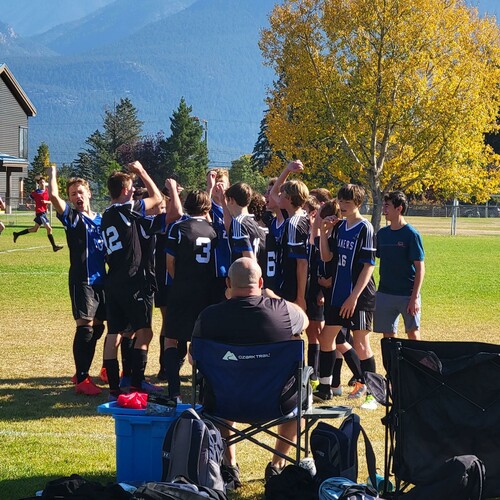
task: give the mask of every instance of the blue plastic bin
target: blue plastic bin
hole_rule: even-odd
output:
[[[162,448],[165,435],[167,430],[183,411],[192,406],[188,404],[178,404],[175,416],[163,417],[146,414],[145,410],[133,410],[119,407],[113,402],[100,405],[97,409],[99,413],[112,415],[115,421],[116,449],[116,476],[117,482],[138,482],[161,481],[162,471]]]

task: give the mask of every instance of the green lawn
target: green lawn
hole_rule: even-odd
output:
[[[74,327],[67,290],[68,251],[66,247],[58,253],[53,253],[44,230],[20,238],[15,245],[12,241],[13,227],[9,226],[0,237],[0,337],[2,341],[2,361],[0,371],[0,499],[11,500],[32,495],[49,480],[74,473],[102,482],[114,481],[115,467],[115,439],[113,418],[96,414],[96,406],[107,399],[106,391],[96,398],[77,397],[70,382],[73,373],[72,342]],[[475,231],[476,235],[449,236],[449,219],[442,224],[441,234],[435,234],[436,220],[416,218],[412,222],[424,235],[427,272],[423,289],[423,338],[431,340],[471,340],[498,343],[500,292],[500,256],[499,219],[474,219],[468,231]],[[263,491],[263,471],[269,458],[267,453],[243,444],[238,452],[244,486],[232,499],[261,498]],[[380,422],[384,409],[369,412],[359,409],[359,413],[374,445],[381,468],[383,456],[384,432]],[[146,374],[152,377],[158,370],[158,340],[154,338]],[[97,377],[102,348],[100,343],[92,372]],[[373,335],[372,344],[381,367],[378,337]],[[55,242],[65,242],[63,229],[55,228]],[[159,313],[154,311],[154,331],[159,332]],[[359,480],[364,480],[366,473],[362,466]],[[338,404],[346,404],[346,398],[339,398]]]

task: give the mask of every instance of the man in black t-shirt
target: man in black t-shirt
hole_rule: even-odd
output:
[[[243,257],[234,262],[229,269],[227,283],[230,299],[207,308],[200,314],[193,331],[193,337],[200,337],[225,342],[245,344],[278,342],[298,338],[300,334],[308,325],[308,320],[304,311],[297,305],[278,297],[271,290],[266,290],[267,297],[262,295],[263,278],[260,267],[253,258]],[[227,448],[225,459],[225,473],[231,475],[237,487],[239,484],[239,471],[237,466],[235,445]],[[266,480],[271,476],[279,474],[286,464],[284,459],[274,453],[271,462],[267,465],[265,473]],[[278,434],[294,442],[297,438],[297,428],[295,420],[279,426]],[[277,438],[276,449],[285,455],[289,451],[290,446]],[[223,433],[228,431],[221,429]]]
[[[141,164],[137,161],[128,165],[129,174],[124,172],[113,172],[108,179],[108,188],[113,202],[103,214],[101,228],[107,251],[108,273],[105,284],[107,303],[108,332],[104,352],[104,365],[107,371],[111,397],[120,395],[117,349],[121,339],[121,335],[130,323],[135,335],[135,344],[132,357],[131,389],[141,391],[147,390],[144,374],[147,361],[148,346],[152,338],[151,319],[152,300],[148,288],[148,282],[142,264],[142,254],[137,221],[145,216],[147,210],[161,203],[162,195]],[[150,196],[143,200],[133,201],[133,174],[137,174],[144,184]]]

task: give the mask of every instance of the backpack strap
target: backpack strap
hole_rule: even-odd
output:
[[[365,452],[367,465],[370,481],[375,490],[377,488],[376,469],[376,459],[374,451],[372,445],[364,428],[360,424],[360,429],[364,439],[365,447]]]

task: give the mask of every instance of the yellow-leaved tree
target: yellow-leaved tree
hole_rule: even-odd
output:
[[[430,187],[444,196],[483,201],[500,188],[500,174],[497,157],[484,140],[484,133],[496,131],[500,96],[500,33],[494,18],[480,18],[476,9],[470,8],[461,0],[285,0],[270,14],[270,27],[262,31],[260,45],[266,63],[274,68],[278,78],[268,95],[267,136],[274,150],[303,159],[307,171],[305,179],[332,185],[342,182],[358,182],[366,187],[374,205],[372,224],[379,228],[383,195],[394,189],[418,193]],[[267,168],[266,174],[275,174],[282,167],[275,158]]]

